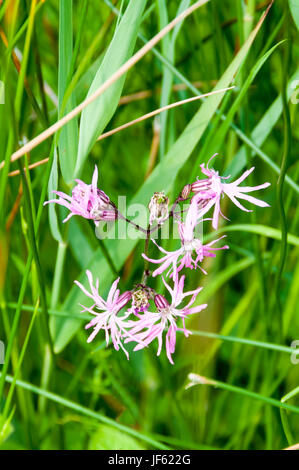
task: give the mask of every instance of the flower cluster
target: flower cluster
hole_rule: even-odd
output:
[[[160,259],[150,258],[147,253],[142,253],[146,265],[153,264],[159,265],[152,273],[152,277],[161,275],[169,300],[147,284],[151,273],[145,268],[142,282],[130,290],[121,294],[118,288],[119,278],[114,281],[105,301],[99,294],[99,280],[94,281],[90,271],[86,271],[90,292],[80,282],[74,281],[85,295],[91,299],[93,303],[91,307],[82,306],[84,312],[89,312],[93,317],[85,329],[94,328],[87,341],[91,342],[100,331],[104,331],[107,346],[110,340],[116,350],[122,349],[129,359],[129,354],[125,347],[127,343],[135,343],[134,351],[147,347],[157,338],[159,356],[165,341],[165,349],[169,361],[173,363],[172,356],[175,350],[177,330],[183,332],[186,337],[191,333],[186,327],[186,318],[206,308],[208,304],[200,304],[198,295],[202,287],[184,293],[185,275],[180,274],[183,269],[198,269],[207,274],[202,265],[205,258],[215,257],[217,251],[229,249],[228,245],[215,246],[224,236],[204,244],[196,234],[196,227],[208,220],[212,220],[212,228],[217,229],[220,215],[226,218],[221,212],[220,203],[225,194],[241,210],[249,212],[239,201],[240,198],[260,207],[268,207],[267,203],[247,194],[254,191],[268,187],[270,182],[255,187],[239,186],[255,168],[246,171],[236,181],[229,183],[224,181],[230,177],[221,177],[217,171],[210,169],[208,165],[200,165],[204,178],[185,185],[171,209],[168,209],[169,198],[162,192],[155,192],[149,204],[149,229],[140,229],[147,233],[146,247],[147,249],[150,235],[172,216],[177,225],[180,239],[179,246],[175,251],[167,251],[152,239],[152,241],[163,255]],[[115,205],[103,191],[97,188],[98,170],[95,168],[91,186],[77,179],[71,196],[57,191],[59,198],[50,201],[67,207],[70,212],[65,221],[75,214],[93,220],[96,225],[101,221],[114,220],[122,217]],[[175,211],[181,201],[189,201],[185,218],[181,215],[185,211]],[[212,219],[203,218],[213,208]],[[170,278],[171,286],[164,278]]]

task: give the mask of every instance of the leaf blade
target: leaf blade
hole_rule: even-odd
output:
[[[89,89],[87,97],[91,96],[103,83],[129,59],[133,52],[137,37],[139,27],[146,2],[146,0],[132,0],[129,4],[117,28],[113,38],[102,62]],[[98,137],[102,132],[112,117],[117,107],[121,94],[125,80],[125,74],[114,83],[97,99],[82,111],[80,126],[78,151],[75,172],[77,177],[81,172],[85,161],[90,150]]]

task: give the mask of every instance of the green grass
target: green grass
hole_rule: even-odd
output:
[[[5,104],[0,104],[0,155],[5,164],[0,170],[0,339],[5,344],[5,362],[0,367],[0,449],[281,449],[299,442],[298,399],[299,366],[291,362],[292,341],[299,340],[298,302],[299,296],[298,121],[297,87],[299,50],[299,1],[275,0],[265,19],[262,15],[270,2],[255,0],[208,0],[178,24],[84,110],[16,161],[10,161],[13,153],[54,124],[102,86],[119,68],[194,1],[167,2],[163,0],[73,1],[5,1],[0,7],[0,79],[5,84]],[[97,240],[92,222],[76,217],[63,226],[64,210],[43,205],[55,188],[69,193],[76,177],[90,182],[95,163],[99,166],[100,186],[116,202],[118,195],[126,195],[130,203],[147,204],[154,191],[165,191],[172,202],[185,184],[193,182],[199,173],[199,165],[217,151],[221,155],[215,164],[220,173],[237,177],[248,167],[257,167],[248,184],[257,185],[270,180],[271,186],[261,196],[272,206],[267,209],[255,208],[253,215],[242,212],[229,203],[222,207],[231,222],[223,220],[216,235],[226,234],[230,249],[206,265],[208,276],[192,271],[188,278],[188,290],[204,285],[198,301],[208,303],[208,309],[190,319],[187,327],[194,333],[187,339],[180,334],[172,366],[163,353],[156,358],[156,344],[131,355],[129,362],[121,352],[105,347],[102,334],[90,345],[83,326],[90,316],[79,312],[84,296],[72,281],[84,281],[86,268],[100,279],[101,293],[106,294],[117,272],[126,290],[141,281],[143,240]],[[162,106],[235,84],[235,88],[167,111],[153,121],[146,120],[96,143],[99,135]],[[186,389],[189,374],[201,375],[193,387]],[[47,157],[49,162],[29,171],[27,167]],[[164,240],[164,249],[174,249],[176,241]],[[205,240],[211,240],[216,234],[205,233]],[[136,92],[145,92],[140,99],[133,99]],[[163,289],[158,279],[153,287]],[[21,170],[18,175],[8,176],[14,170]],[[125,105],[122,97],[132,95]]]

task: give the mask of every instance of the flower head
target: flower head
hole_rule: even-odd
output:
[[[208,163],[206,168],[204,163],[200,165],[202,173],[208,177],[207,179],[198,180],[191,185],[191,190],[197,194],[192,198],[191,205],[195,204],[199,206],[198,218],[201,218],[214,206],[212,225],[214,229],[218,228],[219,215],[223,215],[220,208],[220,203],[221,197],[225,194],[229,197],[234,204],[242,210],[248,212],[252,211],[247,209],[237,199],[242,199],[261,207],[269,207],[269,205],[265,202],[245,193],[247,193],[268,187],[271,184],[267,182],[263,184],[254,187],[246,186],[240,187],[239,184],[245,180],[254,169],[254,167],[244,172],[242,176],[232,183],[226,183],[222,181],[230,177],[220,177],[218,171],[209,168],[209,161]],[[210,161],[218,154],[216,154],[211,157]]]
[[[142,285],[138,285],[137,288],[132,291],[132,305],[130,311],[136,315],[137,315],[141,312],[147,311],[150,305],[149,302],[151,296],[150,295],[149,289]]]
[[[60,191],[52,191],[59,196],[59,198],[47,201],[43,204],[56,203],[65,207],[70,211],[70,213],[63,222],[65,222],[70,219],[74,215],[78,215],[88,219],[94,220],[95,224],[98,225],[100,221],[114,220],[118,217],[117,212],[111,203],[109,197],[101,190],[97,188],[98,170],[96,166],[93,174],[92,183],[89,185],[78,179],[75,180],[77,184],[72,191],[72,197]]]
[[[158,338],[158,348],[157,355],[160,355],[163,344],[163,334],[166,330],[165,343],[166,351],[169,361],[173,364],[172,354],[174,354],[176,342],[176,331],[183,331],[186,337],[192,333],[186,329],[185,322],[186,317],[191,314],[197,313],[207,307],[207,304],[198,305],[193,307],[192,306],[195,301],[198,294],[202,288],[200,287],[195,290],[183,293],[185,276],[175,277],[173,290],[167,283],[164,278],[162,278],[165,286],[170,294],[171,298],[170,304],[165,297],[159,294],[155,296],[154,300],[157,312],[145,312],[137,321],[133,322],[130,332],[131,337],[126,338],[125,342],[138,341],[138,344],[135,346],[134,351],[141,349],[150,344],[154,339]],[[178,308],[184,299],[184,297],[192,296],[190,300],[186,306]],[[177,323],[181,318],[182,324],[181,329]]]
[[[98,278],[94,287],[93,283],[93,278],[91,272],[87,270],[86,272],[91,290],[90,293],[79,281],[74,281],[87,296],[93,300],[94,304],[90,307],[83,306],[83,312],[87,311],[95,317],[84,327],[87,329],[93,327],[93,331],[86,342],[90,342],[93,340],[100,330],[104,330],[107,344],[108,346],[110,335],[115,349],[118,351],[120,346],[128,357],[128,353],[124,348],[121,340],[124,334],[128,335],[126,331],[127,325],[127,319],[130,314],[128,311],[121,316],[117,316],[120,311],[131,299],[131,292],[127,291],[120,295],[120,291],[116,288],[119,282],[119,278],[114,281],[111,287],[106,302],[99,294],[99,282]]]

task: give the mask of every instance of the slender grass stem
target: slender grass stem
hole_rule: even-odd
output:
[[[26,382],[19,380],[15,380],[16,385],[22,388],[45,398],[74,411],[94,419],[102,423],[106,424],[146,443],[147,443],[154,448],[161,449],[168,449],[168,447],[143,433],[135,430],[101,414],[70,400]],[[8,383],[12,383],[14,379],[10,376],[6,376],[6,380]],[[3,373],[0,373],[0,379],[2,379]]]
[[[149,268],[149,261],[146,259],[144,259],[144,266],[141,283],[145,285],[146,285],[147,281],[148,278],[150,273]],[[149,243],[150,239],[151,229],[150,224],[147,229],[146,236],[144,251],[144,253],[147,257],[148,256],[149,248]]]
[[[16,94],[15,102],[16,118],[17,122],[19,122],[21,109],[21,105],[23,93],[25,77],[30,49],[30,45],[33,31],[35,14],[35,8],[38,0],[32,0],[30,8],[29,19],[24,48],[23,55],[20,72],[18,79]]]
[[[290,355],[294,352],[294,349],[290,347],[262,341],[252,340],[246,338],[242,338],[231,336],[218,334],[211,332],[202,331],[194,330],[190,330],[194,335],[223,340],[223,341],[234,342],[241,344],[257,347],[270,350],[282,352],[286,353]]]
[[[258,393],[236,386],[232,385],[216,380],[201,376],[192,373],[187,377],[190,381],[186,387],[187,389],[196,385],[210,385],[216,388],[219,388],[224,390],[242,395],[265,403],[281,409],[293,412],[299,415],[299,407],[292,405],[287,404],[273,398],[264,396]]]
[[[21,163],[19,160],[19,169],[21,174],[25,199],[25,203],[27,216],[28,230],[29,239],[34,260],[36,265],[39,283],[41,302],[43,313],[43,323],[45,338],[44,338],[46,342],[49,346],[51,351],[53,351],[51,334],[49,329],[47,305],[44,280],[39,257],[35,233],[32,210],[30,196],[27,179]]]
[[[38,310],[39,300],[38,300],[33,314],[30,321],[29,325],[23,345],[21,350],[16,369],[15,369],[13,378],[5,403],[3,412],[0,418],[0,430],[1,428],[1,423],[4,424],[8,414],[12,399],[17,379],[19,375],[21,367],[27,348],[32,330],[37,313]],[[1,440],[1,429],[0,431],[0,442]]]
[[[22,306],[24,298],[28,279],[30,272],[33,256],[31,252],[28,257],[20,290],[18,302],[16,307],[16,311],[14,317],[8,342],[5,353],[5,358],[0,379],[0,405],[2,399],[5,382],[7,371],[10,363],[10,359],[13,345],[22,310]]]
[[[295,444],[297,442],[294,437],[289,424],[286,411],[282,409],[280,411],[281,419],[285,434],[287,438],[289,445]],[[281,402],[284,403],[295,396],[299,394],[299,386],[297,387],[296,387],[281,398]]]
[[[62,282],[63,270],[65,259],[67,249],[68,245],[64,242],[60,242],[58,245],[57,255],[56,260],[53,282],[51,299],[50,306],[52,309],[56,307],[58,303],[59,299]]]
[[[119,272],[114,263],[107,248],[106,247],[104,241],[99,238],[98,241],[102,252],[113,274],[117,277],[119,277]]]

